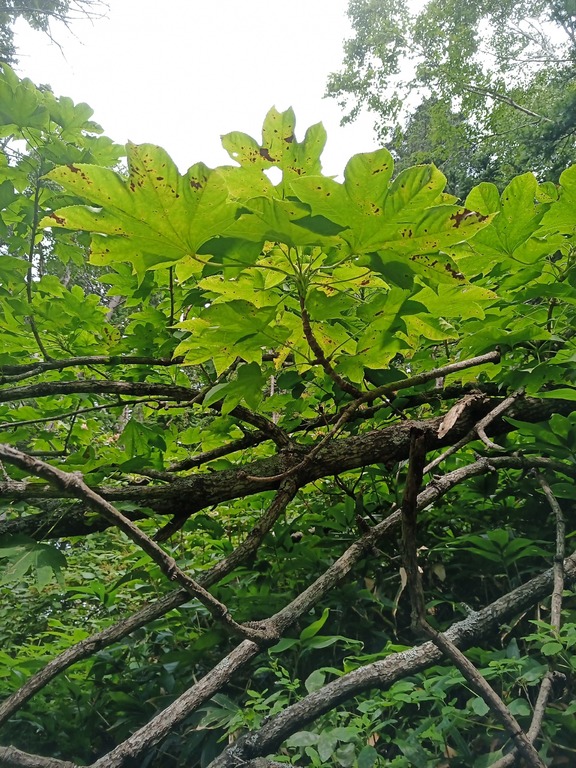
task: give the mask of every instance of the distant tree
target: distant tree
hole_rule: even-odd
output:
[[[406,3],[395,0],[350,0],[348,13],[355,35],[346,43],[343,69],[329,77],[328,94],[338,99],[345,112],[344,122],[352,121],[363,107],[377,115],[376,129],[380,137],[407,168],[416,162],[434,161],[447,176],[452,191],[464,197],[473,184],[486,180],[505,185],[511,178],[529,167],[543,177],[556,179],[574,158],[576,119],[576,3],[572,0],[511,0],[468,3],[463,0],[431,0],[413,13]]]
[[[17,56],[17,48],[14,41],[14,24],[20,18],[24,19],[32,28],[42,31],[52,38],[51,26],[52,22],[57,21],[67,26],[80,17],[99,18],[106,12],[107,4],[101,0],[3,0],[0,5],[0,61],[6,63],[15,63]]]

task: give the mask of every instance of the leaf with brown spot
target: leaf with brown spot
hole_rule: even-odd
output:
[[[226,184],[222,177],[202,164],[195,165],[182,175],[164,150],[153,145],[127,145],[128,179],[111,170],[92,165],[79,164],[55,169],[48,176],[66,190],[85,200],[87,204],[71,206],[56,212],[66,228],[92,232],[92,262],[101,265],[122,261],[130,261],[138,272],[168,263],[176,263],[186,257],[193,258],[202,244],[225,230],[235,222],[237,205],[230,201]],[[54,214],[40,222],[45,227],[53,223]],[[198,261],[198,272],[203,268],[205,258]]]

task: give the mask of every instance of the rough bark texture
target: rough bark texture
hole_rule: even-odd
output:
[[[265,459],[260,459],[230,470],[197,472],[162,485],[124,485],[120,487],[94,487],[96,491],[109,502],[130,501],[152,509],[158,513],[174,517],[178,525],[197,512],[218,503],[278,489],[281,481],[279,477],[296,469],[314,446],[294,444]],[[498,402],[491,399],[476,403],[464,411],[452,429],[441,438],[437,434],[444,417],[422,420],[411,420],[393,424],[384,428],[330,441],[298,475],[298,486],[302,487],[313,481],[359,467],[380,463],[391,467],[409,456],[411,429],[418,429],[424,433],[427,451],[447,446],[465,436],[479,419],[491,411]],[[0,523],[0,534],[22,533],[37,539],[84,535],[107,528],[111,524],[103,519],[85,518],[83,505],[74,504],[63,515],[61,505],[44,508],[45,500],[72,498],[71,494],[37,482],[21,481],[0,481],[0,496],[5,499],[27,499],[42,509],[40,513]],[[568,414],[576,409],[574,401],[524,398],[507,412],[514,419],[534,422],[547,420],[554,413]],[[489,425],[488,432],[492,437],[505,434],[513,428],[502,418]],[[133,512],[128,515],[133,521],[143,516]]]

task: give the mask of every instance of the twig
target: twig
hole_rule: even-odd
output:
[[[163,401],[152,399],[137,399],[135,400],[128,400],[89,407],[82,409],[54,414],[50,416],[33,419],[0,423],[0,429],[9,429],[17,427],[59,421],[97,411],[118,408],[123,408],[130,405],[147,404],[155,403],[161,405]]]
[[[220,457],[225,456],[242,449],[255,446],[267,439],[267,435],[261,431],[257,431],[245,435],[244,437],[208,451],[202,452],[181,461],[175,462],[168,466],[167,472],[178,472],[194,468]]]
[[[559,503],[555,497],[549,484],[542,474],[536,472],[536,477],[555,516],[556,522],[556,543],[553,567],[553,587],[552,592],[550,625],[558,633],[561,627],[561,616],[562,596],[564,588],[565,530],[565,519]],[[544,718],[546,707],[553,689],[554,677],[554,671],[550,668],[542,680],[534,709],[531,725],[527,733],[528,739],[533,743],[540,732]],[[513,765],[516,759],[516,753],[513,751],[492,764],[491,768],[507,768]]]
[[[340,389],[356,398],[361,396],[361,391],[338,374],[328,360],[321,346],[317,340],[312,330],[310,318],[308,311],[305,305],[305,297],[301,294],[299,298],[300,305],[302,324],[306,339],[311,349],[314,353],[317,361],[322,367],[325,372],[337,385]]]
[[[468,443],[478,437],[482,440],[487,447],[502,451],[502,447],[494,443],[487,438],[485,431],[488,426],[499,416],[511,407],[516,400],[524,393],[521,388],[500,403],[485,416],[469,431],[467,435],[457,442],[449,447],[446,451],[427,465],[424,469],[424,474],[429,473],[447,458]]]
[[[410,455],[409,468],[402,505],[403,561],[407,574],[412,613],[412,623],[414,628],[421,629],[444,654],[450,659],[466,680],[471,688],[482,698],[513,740],[518,751],[526,761],[528,766],[535,768],[547,768],[538,753],[517,721],[502,700],[481,674],[452,641],[432,627],[426,618],[424,594],[417,562],[416,521],[417,501],[417,489],[422,479],[425,457],[425,445],[422,435],[413,432]]]
[[[483,88],[471,85],[466,85],[464,89],[483,96],[487,96],[503,103],[505,103],[517,110],[532,117],[536,118],[541,121],[545,121],[551,123],[555,123],[552,119],[537,113],[517,103],[510,97],[506,95],[489,88]]]

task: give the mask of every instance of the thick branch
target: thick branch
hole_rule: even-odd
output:
[[[6,365],[0,366],[0,384],[15,382],[36,376],[47,371],[60,370],[71,367],[84,366],[107,366],[130,365],[158,366],[163,367],[181,364],[183,361],[183,357],[169,358],[161,358],[130,356],[120,356],[84,356],[62,359],[53,359],[45,361],[37,361],[16,365]]]
[[[14,387],[0,391],[0,402],[6,402],[58,395],[83,394],[108,394],[144,396],[148,395],[159,396],[187,405],[201,402],[206,392],[174,385],[149,382],[128,382],[100,379],[96,380],[59,382],[44,382],[18,387]],[[237,406],[231,411],[231,415],[263,431],[280,447],[285,447],[291,443],[283,430],[262,415],[257,414],[242,406]],[[210,408],[219,412],[222,403],[214,403]]]
[[[38,755],[33,755],[24,752],[13,747],[0,747],[0,765],[4,768],[80,768],[74,763],[53,758],[45,757]]]
[[[213,678],[211,674],[194,686],[156,718],[149,724],[106,756],[93,767],[110,768],[122,765],[124,759],[138,754],[148,746],[158,741],[172,728],[216,691],[223,681],[219,677]],[[294,601],[271,619],[281,631],[314,605],[336,581],[342,578],[360,558],[370,551],[377,540],[386,534],[398,521],[399,515],[398,511],[352,545],[330,569]],[[461,468],[443,478],[444,482],[431,484],[418,497],[418,508],[424,508],[454,484],[481,472],[491,471],[492,465],[486,460],[480,460],[473,465]],[[508,605],[511,595],[496,602],[502,606],[508,606],[508,615],[523,608],[526,601],[540,599],[539,584],[547,579],[545,575],[532,581],[527,592],[515,590],[512,608]],[[257,653],[258,647],[250,641],[245,641],[217,667],[219,671],[227,669],[231,672],[244,664]],[[511,461],[519,461],[514,457],[497,457],[496,461],[502,466],[508,466]],[[571,563],[567,570],[569,580],[575,577],[576,563]],[[471,620],[459,623],[464,635]],[[493,617],[489,614],[486,620],[505,620],[497,615]],[[424,667],[416,665],[414,669],[408,669],[407,675]],[[266,753],[261,751],[246,757],[256,757]],[[412,653],[411,660],[419,659],[421,655]],[[423,665],[434,661],[435,656]],[[334,706],[334,701],[327,708]],[[342,700],[349,697],[345,694]]]
[[[316,446],[296,446],[282,450],[274,456],[227,470],[197,473],[163,486],[127,486],[119,488],[95,488],[96,492],[110,502],[129,501],[154,509],[157,513],[174,515],[181,522],[202,509],[218,503],[278,488],[283,477],[299,465]],[[358,435],[331,440],[298,475],[300,488],[320,478],[379,463],[393,465],[408,458],[411,428],[417,428],[426,435],[426,450],[436,450],[451,444],[467,434],[477,421],[493,409],[495,401],[489,400],[465,411],[446,436],[439,437],[437,432],[443,417],[420,421],[408,421]],[[92,530],[102,530],[105,525],[64,517],[55,512],[50,515],[34,515],[0,523],[0,534],[22,533],[38,538],[39,526],[52,538],[75,535],[84,535]],[[576,409],[576,403],[568,400],[539,400],[525,397],[507,411],[515,419],[532,422],[547,420],[553,412],[567,414]],[[5,499],[42,499],[71,497],[70,493],[54,490],[40,484],[16,481],[0,483],[0,492]],[[516,463],[507,465],[514,468],[549,467],[573,477],[575,471],[570,465],[557,462],[528,462],[520,457],[512,457]],[[488,428],[491,435],[505,434],[515,428],[498,418]]]

